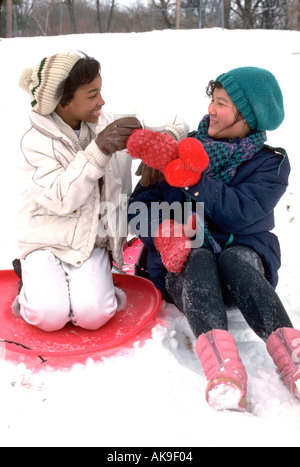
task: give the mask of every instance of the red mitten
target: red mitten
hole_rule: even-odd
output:
[[[178,142],[166,133],[163,134],[148,130],[143,129],[141,130],[137,130],[132,133],[127,142],[127,147],[129,154],[133,157],[140,159],[148,166],[158,170],[164,173],[167,164],[178,157]]]
[[[168,183],[173,186],[182,187],[192,186],[200,181],[203,171],[208,167],[209,161],[209,157],[200,141],[194,138],[189,137],[182,140],[178,145],[178,155],[179,159],[177,159],[168,164],[165,171],[165,176]]]
[[[168,271],[174,273],[179,273],[183,270],[188,258],[191,248],[191,240],[184,234],[184,225],[175,222],[171,220],[165,220],[160,226],[156,235],[155,241],[155,245],[161,256],[163,264]]]
[[[187,223],[184,227],[184,231],[187,237],[191,238],[195,236],[196,235],[197,227],[197,223],[196,216],[193,214],[191,214],[188,219]]]
[[[168,164],[165,170],[165,178],[169,185],[176,187],[186,187],[193,186],[199,182],[201,175],[198,173],[186,168],[185,164],[182,160],[178,158]]]
[[[202,173],[209,165],[209,157],[200,141],[194,138],[189,137],[182,140],[178,145],[178,155],[180,159],[185,163],[186,168],[198,173]]]

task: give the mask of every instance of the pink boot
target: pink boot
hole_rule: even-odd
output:
[[[203,334],[198,339],[196,345],[196,352],[202,364],[208,383],[206,390],[206,400],[211,407],[217,410],[229,410],[246,411],[247,374],[244,366],[240,358],[234,337],[229,332],[222,330],[213,330]]]
[[[283,378],[286,385],[294,396],[300,400],[300,331],[292,328],[281,328],[272,333],[267,342],[267,349],[275,364],[278,368]]]

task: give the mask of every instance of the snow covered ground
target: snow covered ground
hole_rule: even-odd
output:
[[[101,361],[91,358],[64,370],[36,364],[34,369],[28,362],[7,361],[5,349],[0,349],[0,446],[121,446],[125,447],[160,446],[181,447],[206,446],[300,446],[300,403],[296,402],[284,386],[263,344],[248,327],[238,310],[229,310],[230,329],[235,336],[249,376],[249,413],[213,412],[204,401],[205,380],[201,366],[193,350],[194,339],[184,317],[172,306],[161,310],[151,338],[142,345],[137,344]],[[277,76],[285,97],[286,119],[279,129],[269,134],[269,145],[286,147],[294,170],[288,190],[277,209],[277,232],[282,244],[282,266],[278,291],[296,327],[300,328],[300,298],[299,275],[300,266],[298,244],[300,232],[299,219],[300,190],[297,178],[300,167],[299,152],[299,132],[300,32],[286,31],[226,31],[212,29],[184,31],[161,31],[138,34],[111,34],[7,39],[0,41],[1,74],[0,103],[1,153],[2,167],[0,179],[2,222],[0,248],[0,269],[10,269],[15,254],[16,218],[18,183],[16,169],[19,141],[27,121],[29,106],[28,96],[17,87],[18,78],[23,69],[34,65],[45,56],[58,52],[80,49],[102,61],[103,95],[106,101],[106,110],[119,114],[126,113],[153,114],[162,119],[175,112],[183,116],[193,130],[207,109],[208,101],[205,95],[205,87],[209,80],[234,67],[250,65],[268,68]]]

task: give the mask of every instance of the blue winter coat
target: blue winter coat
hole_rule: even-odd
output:
[[[280,152],[265,146],[252,159],[242,164],[238,169],[234,177],[228,186],[222,181],[209,177],[204,173],[200,181],[197,185],[183,189],[172,187],[165,182],[156,183],[145,188],[138,184],[130,199],[129,206],[133,207],[133,202],[141,202],[146,204],[148,208],[148,223],[149,231],[155,219],[151,219],[150,208],[152,202],[160,203],[164,201],[171,204],[175,201],[182,203],[191,198],[194,202],[203,202],[205,217],[212,235],[223,249],[235,244],[245,245],[257,252],[263,261],[265,268],[266,277],[275,289],[278,282],[278,273],[281,263],[280,247],[277,237],[270,231],[275,227],[274,214],[274,209],[287,188],[290,166],[287,155],[281,150]],[[154,237],[145,235],[139,236],[148,249],[148,271],[151,279],[158,289],[165,292],[165,277],[167,272],[163,265],[159,254],[154,245]],[[135,220],[136,215],[142,215],[135,212],[129,213],[129,221]]]

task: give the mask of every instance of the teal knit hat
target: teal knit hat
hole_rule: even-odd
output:
[[[282,93],[277,81],[273,74],[267,70],[255,67],[241,67],[232,70],[217,77],[216,81],[220,82],[236,107],[248,123],[251,129],[255,129],[258,131],[275,130],[281,124],[284,119],[284,106]]]

